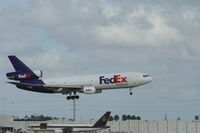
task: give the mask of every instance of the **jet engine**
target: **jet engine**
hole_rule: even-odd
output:
[[[103,92],[100,90],[95,90],[97,89],[93,86],[85,86],[83,89],[83,93],[88,94],[95,94]]]

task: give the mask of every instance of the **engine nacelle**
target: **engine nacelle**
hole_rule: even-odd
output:
[[[83,89],[83,93],[88,94],[92,94],[101,93],[103,91],[99,90],[95,90],[97,89],[93,86],[85,86]]]

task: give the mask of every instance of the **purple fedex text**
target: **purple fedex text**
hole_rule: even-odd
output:
[[[112,83],[110,84],[115,83],[123,83],[127,82],[127,77],[121,77],[121,75],[114,75],[113,77],[109,78],[105,78],[105,76],[100,76],[99,78],[100,84],[104,84],[102,83],[107,84],[108,84]]]

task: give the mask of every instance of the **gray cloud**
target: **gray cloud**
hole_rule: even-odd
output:
[[[198,93],[199,82],[198,79],[199,72],[200,50],[199,40],[200,30],[200,21],[199,8],[200,3],[196,0],[189,1],[177,0],[169,1],[133,0],[108,0],[96,1],[92,0],[82,1],[78,0],[60,1],[42,0],[31,0],[19,2],[15,1],[0,2],[0,43],[1,47],[0,52],[0,63],[3,64],[0,71],[2,76],[8,71],[13,70],[7,58],[8,54],[15,54],[34,69],[43,69],[46,78],[50,77],[71,75],[125,71],[138,71],[150,73],[154,79],[152,83],[146,86],[135,89],[135,96],[131,97],[127,97],[129,91],[109,91],[97,96],[89,96],[81,95],[80,108],[82,113],[86,114],[87,110],[84,106],[95,105],[95,97],[104,113],[103,108],[110,109],[117,113],[122,112],[134,112],[139,113],[147,119],[155,119],[152,116],[159,114],[156,119],[160,119],[166,112],[170,112],[174,120],[179,115],[178,112],[182,111],[183,106],[175,108],[173,102],[180,103],[182,99],[186,106],[193,108],[196,104],[195,100],[199,100]],[[43,100],[43,97],[53,102],[54,101],[51,97],[58,100],[57,104],[61,101],[59,108],[63,109],[64,102],[64,96],[58,95],[43,95],[17,90],[14,86],[6,85],[2,85],[3,89],[0,98],[9,95],[13,96],[13,100],[19,99],[23,101],[28,96],[33,94],[35,98]],[[200,108],[183,113],[184,119],[191,119]],[[101,102],[102,96],[109,103],[114,103],[113,106],[108,105],[104,105],[105,101]],[[128,109],[122,110],[118,109],[127,102],[123,107],[128,107]],[[152,110],[148,110],[149,104],[156,107]],[[24,98],[14,94],[12,93],[23,94]],[[136,101],[133,106],[129,101]],[[39,109],[35,112],[46,112]],[[33,113],[29,110],[23,113]],[[161,111],[162,104],[166,105]],[[53,110],[53,106],[46,107]],[[19,112],[14,110],[9,113]],[[61,115],[56,113],[52,111],[52,114]],[[25,102],[24,107],[29,106]],[[5,78],[0,81],[6,82]],[[158,105],[153,104],[157,101]],[[10,111],[14,108],[9,107]],[[35,104],[34,100],[30,101]]]

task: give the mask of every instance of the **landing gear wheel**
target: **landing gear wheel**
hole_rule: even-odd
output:
[[[77,96],[75,96],[76,99],[80,99],[79,98],[78,94]]]
[[[130,94],[131,95],[133,95],[132,90],[132,88],[129,88]]]
[[[66,98],[67,100],[71,100],[72,98],[72,100],[77,99],[79,99],[79,96],[77,95],[73,95],[75,96],[67,96]]]
[[[71,99],[71,96],[67,96],[66,99],[69,100]]]

